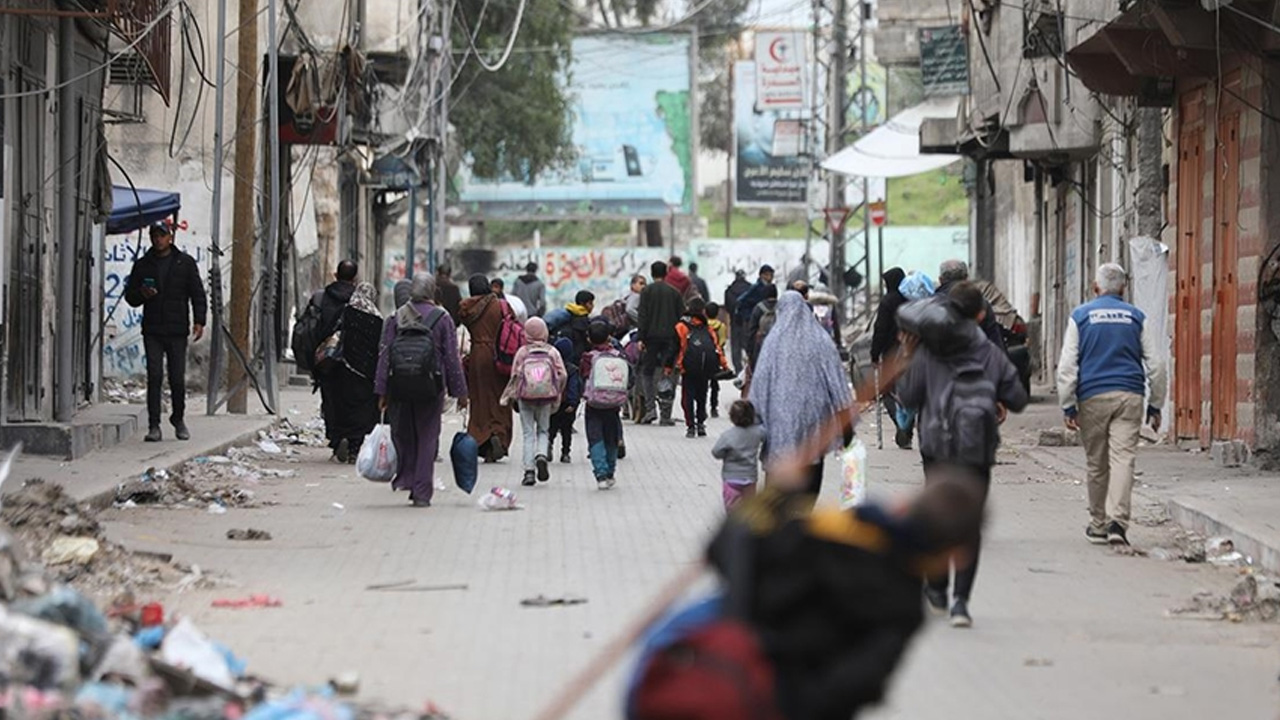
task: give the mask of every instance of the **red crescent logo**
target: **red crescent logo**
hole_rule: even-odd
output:
[[[770,45],[768,51],[769,55],[775,62],[782,63],[787,61],[789,52],[789,48],[785,38],[777,37]]]

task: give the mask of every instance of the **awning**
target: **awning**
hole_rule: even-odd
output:
[[[181,201],[179,193],[148,189],[134,189],[127,186],[112,186],[112,210],[107,223],[106,233],[110,235],[131,233],[171,216],[176,216],[180,209]]]
[[[826,170],[852,176],[865,177],[902,177],[919,174],[943,167],[961,159],[961,155],[922,154],[920,148],[920,131],[922,123],[928,118],[956,118],[959,105],[959,97],[930,98],[922,103],[900,113],[853,144],[828,158],[820,165]]]

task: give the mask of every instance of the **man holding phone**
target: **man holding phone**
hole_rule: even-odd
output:
[[[190,435],[184,421],[186,389],[185,384],[188,332],[193,342],[203,337],[207,311],[206,294],[195,259],[174,246],[173,230],[166,220],[150,226],[151,249],[136,261],[126,283],[124,298],[131,307],[143,307],[142,328],[146,357],[148,388],[147,395],[149,430],[145,438],[148,443],[162,440],[161,423],[163,382],[166,362],[169,376],[172,406],[171,422],[178,440],[188,440]]]

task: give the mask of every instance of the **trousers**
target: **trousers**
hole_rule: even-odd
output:
[[[671,417],[674,400],[674,383],[667,373],[674,363],[676,352],[676,344],[674,339],[660,339],[647,342],[641,358],[640,377],[640,393],[645,415],[651,415],[657,412],[664,421]]]
[[[1109,522],[1115,522],[1127,530],[1129,523],[1136,454],[1144,412],[1144,397],[1137,393],[1117,391],[1094,396],[1080,402],[1078,418],[1081,438],[1087,457],[1087,482],[1091,525],[1095,531],[1105,531]]]
[[[585,413],[586,433],[594,475],[597,480],[614,477],[616,470],[619,443],[622,436],[622,427],[619,409],[603,409],[587,407]]]
[[[187,338],[185,334],[178,336],[168,336],[148,335],[144,336],[147,376],[147,400],[149,428],[159,428],[161,424],[163,386],[166,367],[168,372],[172,407],[171,422],[175,424],[183,421],[185,414],[185,372],[187,356]]]
[[[707,419],[707,398],[709,390],[709,377],[697,372],[688,372],[683,376],[682,395],[682,408],[684,413],[686,426],[691,428],[705,424]]]
[[[576,409],[562,408],[552,413],[549,426],[550,430],[547,441],[547,454],[550,459],[554,454],[554,444],[557,438],[561,438],[562,455],[569,455],[571,450],[573,430],[576,417]]]
[[[551,440],[550,434],[553,411],[557,408],[554,403],[534,403],[521,401],[520,406],[520,417],[522,425],[523,451],[523,470],[530,471],[535,469],[537,456],[546,455],[549,451]]]
[[[956,599],[968,601],[975,582],[981,546],[980,530],[974,537],[969,547],[963,549],[964,555],[959,564],[954,556],[951,561],[951,567],[955,575],[953,592]],[[973,468],[981,483],[980,496],[983,506],[990,491],[991,467]],[[938,476],[936,470],[944,465],[933,458],[923,457],[923,465],[926,485]],[[929,587],[945,595],[950,584],[950,571],[939,576],[927,579]]]

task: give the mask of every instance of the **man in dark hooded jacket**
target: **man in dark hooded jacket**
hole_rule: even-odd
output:
[[[436,299],[438,305],[447,311],[456,324],[459,322],[459,314],[462,297],[460,288],[452,279],[451,267],[447,264],[441,264],[436,270],[436,280],[437,284]]]
[[[734,280],[725,291],[723,308],[730,318],[730,339],[731,355],[730,359],[736,373],[741,373],[748,346],[748,331],[746,325],[737,315],[736,311],[738,299],[752,287],[752,283],[746,279],[746,271],[736,270]]]
[[[333,453],[333,459],[343,464],[351,460],[351,442],[339,429],[346,420],[343,416],[343,404],[340,399],[346,377],[345,373],[323,374],[313,370],[313,383],[321,392],[322,415],[326,425],[326,435]],[[353,260],[343,260],[338,265],[334,281],[313,295],[311,302],[320,309],[321,320],[317,337],[328,338],[337,330],[338,322],[356,289],[358,266]]]

